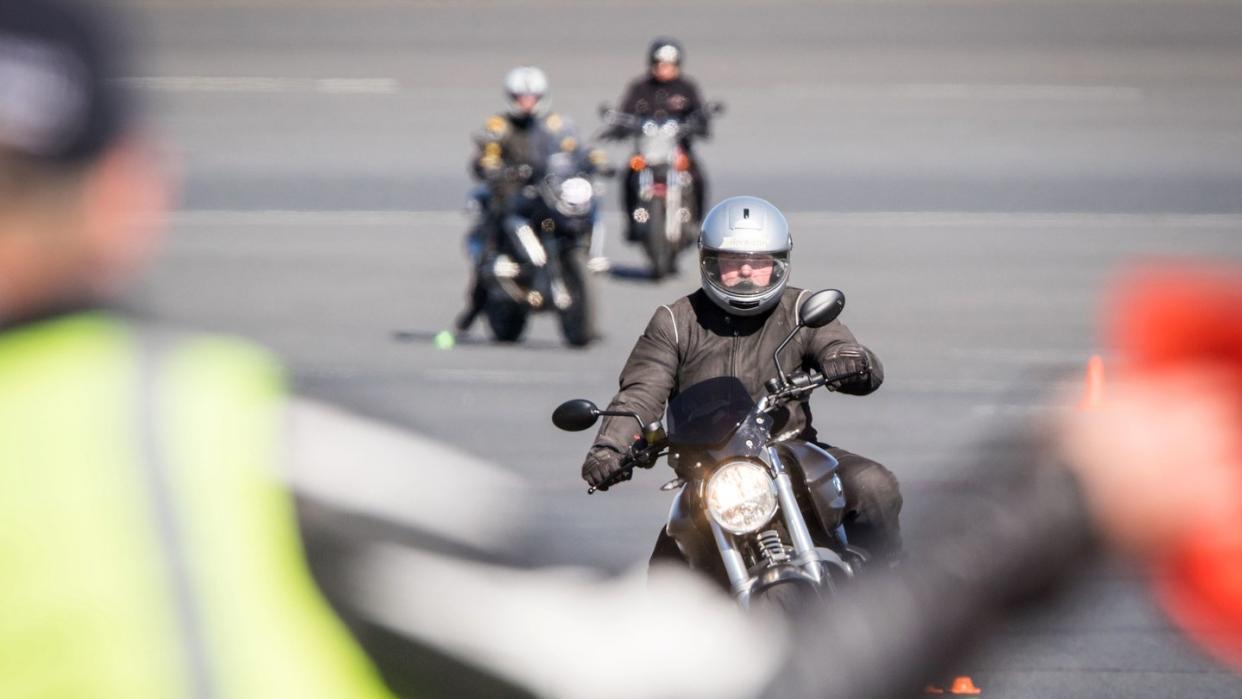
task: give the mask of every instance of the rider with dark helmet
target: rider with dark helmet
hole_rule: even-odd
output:
[[[678,40],[668,37],[659,37],[651,42],[647,50],[648,72],[631,82],[617,104],[617,111],[643,118],[672,118],[692,124],[692,128],[682,140],[681,145],[689,158],[691,175],[695,183],[695,216],[702,215],[707,197],[707,180],[691,148],[693,136],[710,137],[709,121],[704,110],[705,105],[696,83],[682,74],[684,51]],[[632,210],[636,204],[637,191],[633,182],[626,182],[626,210]],[[616,135],[605,131],[605,137]]]
[[[773,374],[772,354],[797,323],[798,306],[810,292],[788,286],[792,241],[786,219],[775,206],[758,197],[742,196],[722,200],[704,218],[699,239],[701,288],[671,304],[658,307],[630,355],[620,375],[620,390],[607,409],[636,413],[646,423],[662,417],[666,402],[685,388],[719,376],[737,376],[755,400],[766,394],[765,383]],[[895,476],[881,464],[838,447],[822,444],[838,461],[847,502],[845,525],[851,542],[864,548],[877,560],[891,559],[901,551],[899,521],[902,499]],[[875,391],[883,381],[883,366],[871,350],[860,344],[844,324],[836,320],[823,327],[801,331],[783,352],[783,365],[817,369],[827,376],[853,375],[829,387],[840,393],[862,396]],[[583,478],[593,486],[604,482],[622,468],[622,455],[634,441],[634,424],[626,418],[605,418],[582,468]],[[797,431],[799,439],[818,441],[808,401],[791,402],[778,432]],[[653,558],[679,555],[676,545],[662,530]]]

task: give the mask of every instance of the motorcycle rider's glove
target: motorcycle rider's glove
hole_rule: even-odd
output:
[[[866,348],[860,345],[851,343],[842,346],[835,352],[831,358],[824,360],[822,369],[825,377],[843,377],[833,381],[824,384],[831,390],[840,390],[869,384],[871,380],[871,364],[869,352]]]
[[[589,451],[582,468],[582,477],[591,487],[597,487],[601,484],[606,482],[622,470],[622,454],[615,450],[605,446],[596,446]]]

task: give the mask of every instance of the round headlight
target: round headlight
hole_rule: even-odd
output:
[[[565,180],[561,185],[560,192],[562,201],[572,207],[579,207],[588,204],[591,200],[593,192],[591,183],[587,179],[580,177],[576,177]]]
[[[757,530],[768,522],[777,510],[777,493],[775,484],[765,467],[750,461],[739,461],[727,464],[716,471],[708,481],[706,488],[706,501],[708,512],[721,527],[734,534],[746,534]]]

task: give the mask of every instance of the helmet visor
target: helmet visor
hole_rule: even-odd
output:
[[[742,297],[759,296],[780,285],[788,271],[788,253],[752,253],[703,250],[701,254],[702,271],[708,282],[730,296]]]

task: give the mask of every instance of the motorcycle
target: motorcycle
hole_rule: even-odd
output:
[[[635,151],[629,159],[624,207],[629,218],[629,241],[642,243],[650,264],[652,277],[659,279],[676,272],[677,254],[696,239],[698,223],[703,213],[696,210],[694,189],[697,185],[692,174],[690,156],[681,145],[687,137],[702,133],[709,118],[723,111],[723,103],[711,102],[704,108],[682,119],[641,117],[611,109],[606,104],[599,107],[604,132],[611,138],[633,137]]]
[[[854,576],[867,559],[867,552],[849,543],[842,521],[846,501],[834,457],[814,443],[797,439],[796,431],[773,434],[779,415],[791,402],[805,400],[813,390],[852,376],[826,376],[814,371],[785,372],[778,355],[803,327],[817,328],[832,322],[844,308],[844,294],[831,288],[811,295],[800,307],[800,322],[773,354],[777,376],[765,384],[767,393],[755,402],[740,380],[731,376],[713,378],[688,387],[669,402],[666,421],[644,424],[636,413],[601,410],[587,399],[574,399],[559,405],[551,419],[561,430],[578,431],[590,428],[602,416],[629,417],[639,422],[641,435],[622,458],[622,468],[614,477],[587,492],[603,491],[632,477],[634,468],[651,468],[663,454],[677,476],[660,489],[676,492],[665,529],[692,566],[726,584],[742,609],[764,604],[795,612],[809,599],[829,593],[838,583]]]
[[[480,276],[487,288],[487,299],[484,311],[495,340],[513,343],[521,338],[531,313],[551,311],[558,315],[566,344],[577,347],[585,346],[595,339],[593,293],[586,256],[592,235],[599,225],[598,208],[599,189],[593,182],[594,174],[606,174],[606,169],[590,166],[572,153],[558,153],[550,156],[542,174],[530,175],[528,184],[509,200],[501,222],[502,234],[495,249],[483,257]]]

